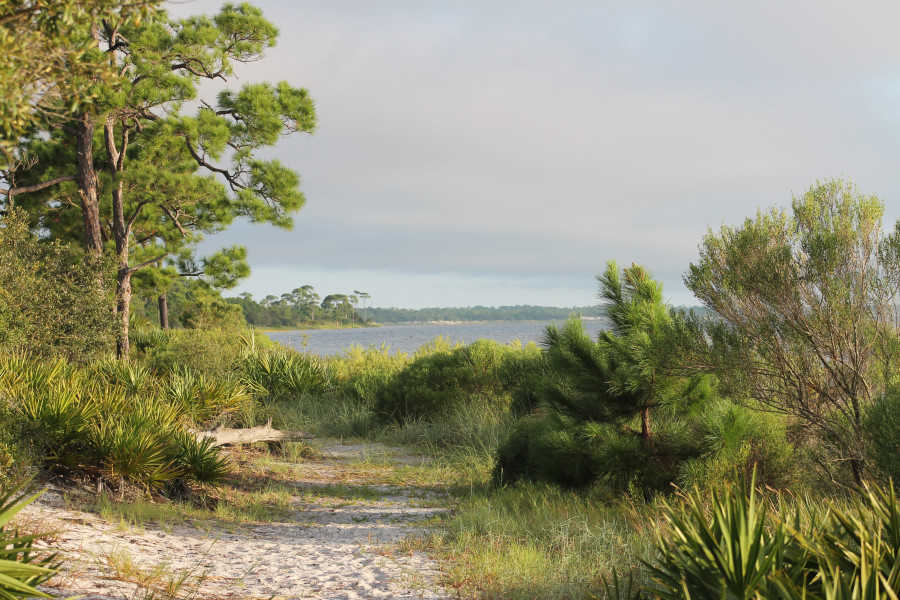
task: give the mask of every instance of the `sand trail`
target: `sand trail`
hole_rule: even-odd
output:
[[[184,580],[174,597],[200,599],[420,599],[436,599],[448,596],[436,583],[439,578],[438,566],[422,552],[403,550],[399,541],[424,532],[428,521],[441,512],[436,492],[405,485],[386,485],[367,481],[361,461],[378,453],[383,463],[412,464],[423,459],[380,445],[349,445],[334,441],[321,444],[323,458],[291,466],[291,484],[296,490],[288,516],[282,522],[258,523],[235,526],[187,523],[163,528],[150,523],[134,528],[106,521],[93,514],[67,509],[59,493],[51,490],[35,506],[27,508],[29,516],[61,532],[50,541],[50,547],[66,552],[66,572],[57,577],[48,591],[64,595],[83,594],[88,599],[171,600],[170,590]]]

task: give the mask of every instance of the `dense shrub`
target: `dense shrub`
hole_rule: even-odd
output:
[[[114,350],[116,326],[115,316],[110,309],[114,305],[113,292],[115,284],[110,275],[114,270],[105,258],[86,258],[80,248],[40,240],[29,231],[27,218],[23,213],[14,212],[0,220],[0,315],[0,346],[19,349],[45,357],[62,357],[77,363],[84,363],[110,355]]]
[[[332,391],[360,401],[369,406],[375,402],[378,391],[387,386],[392,379],[410,360],[408,355],[404,353],[392,354],[388,346],[363,348],[355,345],[345,350],[343,355],[329,358],[327,362],[328,380]]]
[[[612,425],[594,422],[579,422],[571,418],[552,413],[547,415],[522,418],[516,422],[509,436],[498,446],[492,477],[494,484],[506,485],[522,480],[554,483],[566,487],[581,487],[598,484],[619,490],[633,490],[645,493],[668,490],[675,476],[675,467],[696,453],[684,429],[671,424],[665,435],[659,435],[652,450],[643,445],[638,435],[623,435]]]
[[[900,390],[893,389],[876,398],[872,406],[867,410],[864,420],[864,427],[867,443],[867,453],[873,464],[875,473],[885,480],[890,479],[896,482],[900,481]]]
[[[135,338],[138,342],[137,346],[145,353],[144,359],[149,367],[161,373],[169,373],[185,367],[189,368],[193,371],[211,377],[225,377],[239,374],[241,370],[241,357],[245,344],[246,333],[241,330],[172,330],[158,334],[139,333]]]
[[[747,478],[755,468],[759,483],[773,488],[784,488],[797,481],[798,464],[795,446],[787,438],[786,416],[739,406],[725,400],[719,400],[705,406],[704,410],[693,419],[690,429],[699,456],[684,463],[680,468],[679,480],[682,485],[706,487],[731,478],[736,472]]]
[[[474,402],[487,402],[508,410],[516,398],[516,406],[526,411],[532,404],[529,382],[534,376],[529,367],[539,368],[541,362],[535,355],[540,353],[534,345],[525,348],[500,344],[492,340],[481,339],[467,346],[448,347],[439,340],[417,352],[413,359],[376,393],[375,409],[378,413],[396,421],[412,419],[434,419]]]
[[[290,349],[277,347],[269,349],[253,347],[244,352],[242,360],[243,377],[250,388],[259,394],[277,399],[291,398],[307,393],[322,392],[326,387],[328,374],[323,361],[316,355],[300,353]]]
[[[194,379],[186,383],[184,375],[180,381],[192,393],[176,401],[163,393],[172,386],[136,383],[130,388],[122,384],[121,378],[131,379],[124,366],[114,369],[108,365],[89,370],[80,370],[61,361],[46,362],[19,355],[0,355],[0,399],[7,399],[11,410],[17,414],[26,437],[32,441],[37,459],[50,469],[67,469],[98,475],[113,486],[127,480],[145,487],[160,488],[183,481],[215,485],[227,473],[227,464],[216,448],[185,433],[184,425],[200,422],[191,419],[201,413],[207,415],[226,412],[237,388],[222,390],[223,383]]]

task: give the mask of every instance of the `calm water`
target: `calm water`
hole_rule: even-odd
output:
[[[303,350],[304,334],[308,343],[307,350],[323,356],[343,353],[341,351],[355,344],[364,347],[387,345],[392,351],[410,353],[439,336],[444,336],[452,342],[470,343],[481,338],[492,339],[502,343],[508,343],[517,339],[524,343],[535,341],[539,343],[549,322],[541,321],[526,321],[522,322],[492,322],[449,324],[423,324],[389,325],[371,328],[270,332],[266,334],[272,339],[285,345]],[[603,322],[598,320],[585,320],[585,329],[594,337],[603,327]]]

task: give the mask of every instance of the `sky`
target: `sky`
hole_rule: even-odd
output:
[[[372,305],[402,307],[500,305],[590,306],[597,303],[595,277],[610,259],[645,265],[664,286],[666,298],[676,305],[698,304],[681,280],[709,227],[739,223],[763,207],[786,206],[818,180],[844,176],[885,202],[887,224],[900,217],[900,38],[896,34],[900,2],[671,0],[667,1],[510,0],[354,1],[259,0],[255,3],[281,30],[280,40],[261,61],[239,67],[237,83],[284,80],[311,91],[320,123],[314,134],[287,137],[270,154],[300,173],[307,202],[290,232],[241,222],[207,240],[204,252],[235,243],[247,245],[253,275],[227,296],[249,291],[257,299],[311,283],[321,295],[367,291]],[[175,16],[217,12],[220,0],[195,0],[164,5]]]

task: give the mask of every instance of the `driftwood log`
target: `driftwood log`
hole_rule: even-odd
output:
[[[234,428],[217,427],[213,429],[194,432],[200,440],[207,438],[212,439],[214,446],[224,446],[257,442],[274,442],[297,441],[305,439],[312,439],[316,436],[300,431],[293,431],[277,430],[272,427],[272,422],[270,418],[265,425],[250,428],[232,429]]]

